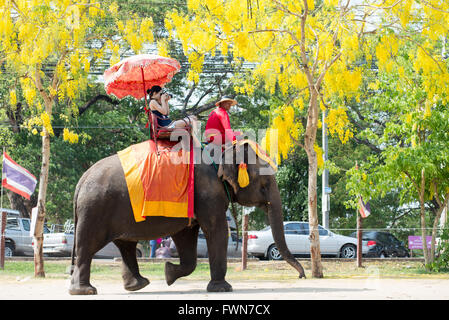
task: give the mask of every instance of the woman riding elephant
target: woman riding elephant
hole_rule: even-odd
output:
[[[194,179],[195,183],[194,198],[194,219],[189,226],[189,218],[174,218],[158,216],[147,217],[143,222],[136,222],[133,217],[133,213],[122,167],[118,156],[114,155],[101,160],[92,166],[81,178],[76,188],[74,197],[75,243],[72,255],[72,265],[76,254],[76,259],[69,289],[70,294],[97,294],[96,290],[90,283],[90,268],[93,255],[111,240],[119,249],[123,259],[122,275],[125,289],[131,291],[139,290],[149,284],[149,280],[140,275],[136,255],[137,240],[148,240],[171,236],[179,254],[180,264],[166,262],[165,275],[167,284],[171,285],[179,278],[190,274],[195,270],[197,262],[197,243],[199,227],[203,230],[207,243],[211,280],[207,287],[207,291],[214,292],[232,291],[232,287],[225,279],[227,268],[227,254],[228,232],[226,214],[229,202],[224,182],[230,185],[229,191],[231,200],[245,206],[257,206],[267,213],[276,245],[284,259],[298,271],[300,277],[304,277],[304,270],[290,252],[285,243],[280,195],[271,166],[261,159],[247,143],[240,147],[232,146],[222,154],[222,161],[217,170],[214,165],[205,163],[195,164]],[[249,185],[242,187],[238,181],[238,169],[243,160],[247,166]]]

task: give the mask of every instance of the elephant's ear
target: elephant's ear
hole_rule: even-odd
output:
[[[238,166],[235,162],[236,157],[236,152],[235,147],[226,150],[222,155],[220,164],[217,173],[218,177],[224,181],[227,181],[232,187],[235,193],[239,192],[238,191]]]
[[[232,187],[235,193],[239,192],[238,191],[238,185],[237,181],[238,177],[237,178],[238,172],[238,166],[234,165],[224,164],[220,164],[218,170],[217,174],[220,179],[224,181],[227,181]]]

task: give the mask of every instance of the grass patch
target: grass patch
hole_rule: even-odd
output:
[[[329,279],[360,278],[370,278],[374,277],[385,278],[420,278],[449,279],[449,272],[428,272],[421,261],[385,260],[363,261],[364,268],[357,268],[355,261],[322,261],[324,277]],[[298,278],[297,272],[289,265],[283,261],[249,261],[245,271],[241,271],[241,263],[237,262],[228,263],[226,280],[294,280]],[[34,277],[34,261],[6,261],[4,270],[0,270],[0,282],[6,280],[15,280],[28,277]],[[121,281],[121,262],[94,261],[91,267],[91,279],[117,280]],[[147,262],[139,261],[140,273],[151,280],[165,280],[164,272],[165,262]],[[46,278],[61,279],[66,279],[70,276],[65,272],[70,265],[70,261],[45,261],[44,266]],[[205,262],[199,262],[194,272],[184,279],[193,280],[210,280],[209,264]],[[310,260],[300,260],[305,270],[307,278],[311,279],[311,265]]]

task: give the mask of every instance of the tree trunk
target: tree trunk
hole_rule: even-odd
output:
[[[43,129],[42,144],[42,153],[41,168],[39,186],[39,191],[37,203],[38,210],[34,236],[34,253],[35,277],[45,277],[43,253],[43,231],[46,209],[45,210],[47,188],[49,171],[50,153],[50,133],[44,125]],[[37,67],[35,74],[35,83],[45,104],[45,111],[50,118],[51,119],[54,101],[51,96],[49,96],[44,88],[39,69]],[[53,83],[53,89],[56,90],[57,74],[55,73],[52,83]]]
[[[28,200],[16,193],[8,191],[7,194],[12,209],[19,211],[22,218],[30,218],[31,211],[33,207],[33,203],[35,205],[36,198],[31,197],[31,200]]]
[[[43,229],[45,217],[45,207],[47,187],[49,170],[50,152],[50,137],[48,132],[44,129],[44,135],[42,138],[42,158],[39,187],[38,201],[37,205],[38,211],[37,219],[34,236],[34,251],[35,273],[35,277],[45,277],[44,267],[43,250]]]
[[[436,255],[436,249],[435,245],[436,245],[435,241],[437,234],[437,230],[440,218],[441,218],[442,213],[446,207],[449,195],[446,195],[443,203],[440,202],[438,198],[438,205],[439,205],[434,221],[432,229],[432,238],[431,247],[430,258],[430,262],[434,262]],[[438,197],[437,193],[435,197]]]
[[[420,208],[421,232],[423,248],[423,254],[424,256],[426,269],[428,269],[428,266],[430,262],[429,255],[429,251],[427,247],[426,234],[425,208],[424,204],[425,204],[424,194],[425,190],[425,171],[426,170],[422,169],[421,176],[421,184],[419,192]]]
[[[420,209],[421,223],[421,232],[423,248],[423,252],[426,268],[426,269],[429,267],[427,267],[430,261],[429,256],[429,251],[427,247],[426,235],[426,231],[425,212],[424,204],[421,200],[420,203],[421,211]]]
[[[323,270],[321,262],[320,243],[318,226],[317,203],[317,155],[314,148],[315,143],[318,117],[318,95],[315,89],[309,90],[311,96],[310,98],[308,116],[305,137],[305,142],[304,146],[308,157],[308,206],[309,228],[309,234],[311,258],[312,270],[312,277],[319,278],[323,278]]]

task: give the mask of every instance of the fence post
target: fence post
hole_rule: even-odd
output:
[[[242,241],[242,271],[247,269],[247,244],[248,236],[247,232],[248,228],[249,215],[248,214],[244,214],[243,217],[243,223],[242,230],[243,228]]]

